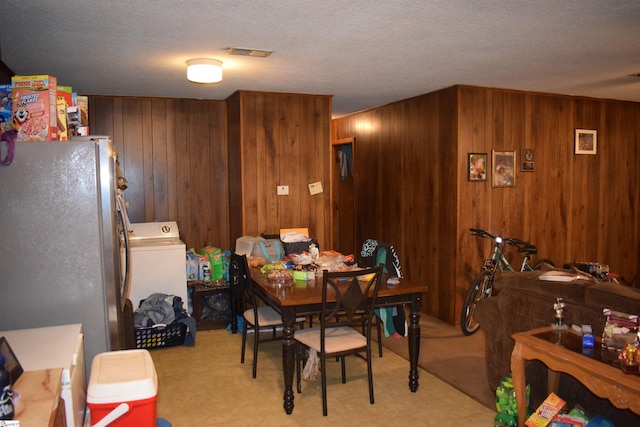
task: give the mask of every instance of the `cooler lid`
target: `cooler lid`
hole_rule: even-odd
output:
[[[153,361],[148,350],[138,349],[107,352],[96,355],[92,363],[90,378],[87,390],[87,403],[96,404],[117,403],[148,399],[157,396],[157,375]]]
[[[179,230],[176,221],[166,221],[164,222],[136,223],[131,223],[130,226],[129,240],[133,242],[141,240],[156,239],[176,240],[179,239]]]

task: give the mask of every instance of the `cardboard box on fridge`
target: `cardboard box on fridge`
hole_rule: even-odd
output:
[[[89,115],[88,111],[89,107],[88,98],[87,96],[76,95],[76,103],[78,110],[79,119],[78,132],[79,135],[89,135]]]
[[[57,98],[57,121],[59,137],[59,141],[69,141],[68,125],[68,121],[66,103],[63,97],[59,96]]]
[[[11,129],[13,112],[12,111],[12,89],[11,84],[0,84],[0,134]]]
[[[20,127],[17,140],[39,141],[48,140],[58,140],[57,105],[57,81],[55,77],[47,75],[32,75],[28,76],[12,76],[12,95],[13,99],[12,112]]]
[[[58,85],[57,88],[57,94],[58,98],[62,97],[64,100],[66,105],[65,108],[75,105],[74,102],[73,97],[74,99],[72,88],[71,86],[66,86]]]
[[[68,108],[74,106],[72,86],[65,86],[57,85],[57,109],[59,132],[59,141],[67,141],[74,134],[68,114]]]

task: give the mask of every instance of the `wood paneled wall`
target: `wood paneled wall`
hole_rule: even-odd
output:
[[[399,254],[404,276],[428,284],[429,290],[422,309],[450,321],[453,317],[454,279],[456,260],[456,196],[457,162],[456,93],[452,90],[444,90],[335,119],[332,123],[332,138],[337,139],[355,137],[354,164],[358,172],[356,177],[357,203],[360,207],[360,225],[356,236],[361,242],[370,237],[394,245]]]
[[[89,98],[90,130],[93,135],[110,135],[120,156],[121,167],[128,182],[128,188],[124,193],[129,206],[129,214],[131,222],[177,221],[181,237],[188,247],[198,248],[208,245],[225,248],[230,248],[229,226],[226,109],[225,101],[93,96]]]
[[[188,246],[198,248],[209,245],[230,249],[234,247],[236,238],[246,234],[277,233],[280,228],[306,226],[322,247],[328,247],[331,226],[329,211],[329,165],[331,97],[324,95],[307,95],[240,91],[226,101],[90,96],[90,130],[93,135],[106,134],[113,138],[129,188],[125,192],[131,222],[178,221],[181,237]],[[307,184],[320,181],[326,191],[311,197]],[[276,196],[276,185],[289,185],[290,196]]]
[[[331,140],[354,137],[357,172],[356,185],[360,216],[357,232],[360,241],[371,237],[396,245],[406,277],[427,283],[430,289],[423,310],[450,323],[457,323],[463,295],[489,249],[489,243],[469,236],[469,227],[480,227],[533,242],[543,255],[560,264],[571,261],[595,261],[604,263],[630,280],[636,276],[640,262],[640,175],[636,171],[640,161],[640,103],[462,86],[449,88],[332,120],[330,96],[239,92],[226,101],[216,101],[90,96],[90,126],[92,134],[111,134],[122,157],[122,166],[130,186],[125,193],[132,222],[178,220],[182,238],[190,248],[211,245],[232,248],[238,235],[272,233],[285,226],[308,226],[324,248],[331,246],[330,164],[329,125],[331,121]],[[467,182],[468,152],[485,152],[491,157],[491,149],[514,150],[519,160],[521,147],[535,149],[535,172],[517,172],[515,188],[491,188],[491,182]],[[598,152],[596,156],[574,154],[574,130],[578,128],[598,130]],[[321,181],[325,193],[310,197],[307,183]],[[291,196],[275,196],[276,185],[289,185]]]
[[[331,233],[329,194],[329,172],[331,97],[326,95],[310,95],[240,91],[228,98],[229,132],[229,163],[231,204],[230,225],[232,241],[243,235],[277,234],[281,228],[306,227],[322,248],[328,247]],[[315,195],[310,195],[308,183],[321,182],[325,192]],[[275,189],[280,185],[289,186],[289,196],[278,196]]]
[[[637,275],[640,262],[640,176],[637,171],[640,160],[640,103],[468,87],[459,87],[458,91],[459,101],[459,171],[467,167],[466,153],[471,152],[486,152],[490,154],[492,149],[515,150],[519,164],[522,147],[534,149],[535,170],[531,172],[516,171],[516,186],[512,188],[491,188],[491,182],[465,182],[464,172],[459,175],[459,219],[457,233],[460,239],[460,254],[457,272],[459,296],[477,269],[478,260],[489,251],[489,243],[468,236],[468,227],[484,227],[495,232],[528,240],[538,247],[540,256],[550,258],[558,265],[574,261],[590,261],[608,264],[611,270],[631,280]],[[597,155],[575,155],[575,129],[597,130]]]
[[[640,219],[637,211],[640,197],[640,176],[636,171],[640,158],[640,104],[636,103],[463,86],[457,86],[333,120],[332,139],[355,137],[359,164],[363,167],[358,186],[363,186],[358,195],[361,204],[373,199],[383,209],[373,217],[363,215],[361,234],[364,238],[372,236],[394,244],[398,250],[406,277],[429,284],[429,292],[424,305],[425,311],[451,323],[457,323],[463,295],[490,248],[489,242],[470,237],[467,230],[471,227],[485,228],[495,233],[522,238],[537,245],[541,256],[549,257],[559,264],[572,261],[594,261],[607,264],[630,280],[636,276],[640,262]],[[486,152],[491,159],[491,150],[515,150],[519,160],[521,148],[533,148],[535,153],[535,172],[516,172],[516,186],[511,188],[492,188],[490,178],[485,182],[467,182],[468,152]],[[598,130],[598,155],[574,155],[574,132],[576,128]]]

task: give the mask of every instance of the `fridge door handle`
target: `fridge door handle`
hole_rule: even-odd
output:
[[[129,223],[125,203],[120,194],[116,197],[118,208],[117,210],[122,227],[122,232],[123,238],[122,238],[124,253],[124,262],[125,266],[124,271],[124,277],[122,278],[121,297],[121,303],[120,307],[124,307],[125,300],[129,298],[131,275],[130,273],[131,269],[130,260],[131,256],[130,252],[129,231]]]

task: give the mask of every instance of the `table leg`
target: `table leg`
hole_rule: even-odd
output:
[[[525,361],[521,356],[521,344],[516,341],[511,357],[511,364],[512,378],[518,413],[518,426],[525,426],[527,405],[526,400],[526,390],[525,367]]]
[[[420,350],[420,325],[419,325],[421,301],[422,295],[420,294],[413,294],[413,301],[411,306],[410,319],[408,338],[410,364],[409,383],[409,387],[412,392],[416,392],[419,385],[418,363]]]
[[[283,346],[282,351],[283,363],[284,383],[285,387],[284,394],[284,408],[287,414],[291,414],[294,407],[294,401],[293,382],[295,363],[295,349],[296,347],[294,337],[295,309],[291,307],[283,307],[282,311],[283,331]]]
[[[548,368],[548,394],[552,393],[552,392],[557,394],[561,375],[561,372],[555,371],[551,369]]]

